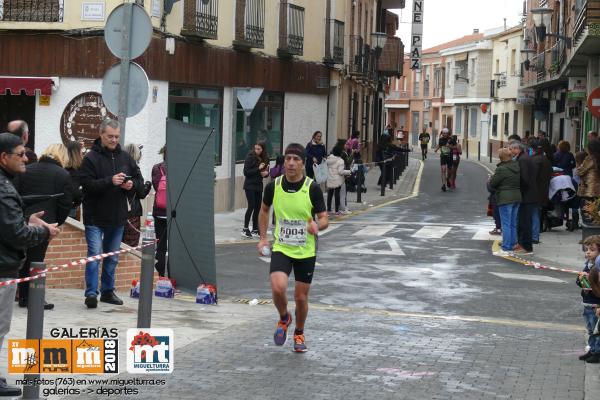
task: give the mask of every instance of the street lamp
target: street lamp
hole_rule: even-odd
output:
[[[371,34],[371,42],[377,52],[380,53],[385,46],[387,42],[387,34],[383,32],[374,32],[372,33]]]
[[[530,10],[536,30],[536,34],[540,42],[543,42],[547,36],[551,36],[565,41],[568,48],[571,48],[572,43],[571,38],[562,35],[556,34],[550,32],[551,23],[551,19],[553,10],[546,7],[541,7],[539,8],[535,8]]]

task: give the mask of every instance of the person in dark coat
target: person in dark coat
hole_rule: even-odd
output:
[[[92,148],[85,156],[81,170],[80,178],[83,190],[83,219],[89,256],[118,251],[127,219],[127,193],[132,190],[139,193],[143,191],[144,184],[140,169],[128,153],[122,151],[119,144],[120,128],[118,121],[107,119],[100,124],[100,137],[94,141]],[[104,258],[103,262],[100,292],[100,301],[117,305],[124,304],[114,293],[115,272],[119,259],[118,254]],[[86,263],[86,275],[85,303],[88,308],[97,308],[99,261]]]
[[[29,137],[29,128],[27,122],[20,120],[15,120],[9,122],[7,126],[7,131],[21,138],[23,142],[24,146],[27,146]],[[38,161],[38,157],[32,149],[28,147],[25,147],[26,150],[27,164],[34,163]]]
[[[70,175],[71,179],[72,191],[71,189],[73,204],[69,216],[76,219],[77,211],[83,200],[83,194],[80,182],[80,170],[83,160],[82,143],[71,141],[66,145],[68,153],[68,160],[65,168]]]
[[[540,232],[541,211],[543,208],[547,208],[550,202],[548,195],[549,195],[549,186],[553,171],[551,162],[547,157],[543,150],[541,142],[533,140],[531,144],[533,155],[532,160],[537,166],[539,173],[537,181],[536,180],[539,199],[537,207],[534,208],[532,216],[532,243],[539,244]]]
[[[155,260],[155,267],[160,277],[164,277],[166,275],[170,276],[166,255],[168,247],[168,239],[167,228],[168,224],[166,207],[159,206],[157,203],[157,196],[155,196],[154,200],[152,213],[155,224],[155,234],[158,241],[156,249]],[[163,156],[163,162],[154,165],[152,169],[152,185],[156,193],[158,193],[161,182],[164,176],[164,184],[166,184],[167,175],[166,150],[166,146],[163,146],[159,152],[159,154]],[[160,190],[166,190],[161,188],[160,188]]]
[[[515,253],[524,255],[533,254],[532,241],[532,235],[533,213],[536,209],[539,203],[539,189],[537,183],[539,176],[539,169],[538,164],[535,164],[527,154],[525,145],[520,142],[513,141],[510,145],[510,150],[514,159],[518,162],[520,170],[520,189],[522,198],[518,213],[518,243],[515,249]]]
[[[518,212],[521,200],[520,179],[520,169],[517,161],[512,160],[511,154],[508,149],[502,148],[498,152],[498,158],[501,160],[489,182],[490,187],[494,192],[495,200],[499,210],[501,222],[502,240],[501,250],[493,254],[499,256],[504,256],[512,254],[513,248],[517,241],[517,224]]]
[[[246,195],[248,206],[245,214],[244,225],[241,233],[243,237],[249,238],[258,237],[258,217],[262,201],[263,179],[269,175],[269,157],[266,148],[265,142],[259,142],[255,145],[253,150],[249,152],[245,160],[243,174],[244,172],[245,179],[243,188]],[[249,224],[251,217],[253,226],[252,232],[249,229]]]
[[[570,152],[570,145],[568,141],[563,140],[558,143],[558,151],[554,154],[553,159],[553,165],[557,167],[562,169],[564,173],[572,177],[576,164],[574,155]]]
[[[306,149],[307,160],[306,165],[306,172],[308,177],[314,179],[314,165],[320,164],[327,155],[327,151],[325,146],[322,141],[322,132],[317,131],[312,134],[312,140],[307,144]]]
[[[25,260],[25,253],[27,248],[36,246],[55,237],[60,231],[56,224],[49,224],[41,219],[42,213],[32,214],[27,220],[23,213],[23,201],[12,182],[16,175],[24,173],[27,160],[26,151],[21,138],[9,133],[1,133],[0,138],[0,282],[12,280],[17,277],[18,272]],[[16,286],[12,284],[0,285],[0,350],[6,336],[10,330]],[[0,397],[17,397],[21,395],[21,388],[7,384],[6,379],[0,376]]]
[[[28,164],[25,173],[20,175],[17,181],[17,189],[20,195],[25,198],[34,195],[53,195],[62,193],[62,196],[53,198],[28,205],[25,209],[26,216],[42,211],[45,212],[41,219],[50,224],[57,223],[60,227],[68,217],[72,204],[72,188],[70,174],[62,167],[68,163],[68,150],[62,143],[49,145],[36,163]],[[42,243],[27,250],[27,260],[19,272],[19,278],[28,277],[31,263],[44,261],[49,242],[47,240]],[[18,283],[18,301],[20,307],[27,307],[28,302],[29,282]],[[45,303],[45,309],[50,309],[54,307],[52,303]]]
[[[134,190],[128,192],[127,196],[129,207],[127,223],[124,228],[123,238],[122,242],[131,247],[137,247],[139,244],[141,224],[141,217],[143,214],[143,208],[141,202],[141,200],[146,198],[152,187],[151,181],[144,184],[143,190],[139,193]],[[125,150],[134,160],[138,166],[142,155],[141,150],[142,146],[132,143],[130,143],[125,146]]]

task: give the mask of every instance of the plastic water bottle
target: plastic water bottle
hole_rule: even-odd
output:
[[[261,254],[266,257],[270,255],[271,254],[271,250],[269,246],[263,246],[261,250]]]
[[[145,221],[145,225],[143,234],[143,238],[146,239],[154,240],[155,236],[154,219],[151,213],[148,213]]]

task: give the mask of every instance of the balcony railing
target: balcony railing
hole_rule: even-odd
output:
[[[408,91],[399,91],[393,90],[392,92],[391,90],[388,96],[386,96],[386,99],[391,100],[398,100],[409,99],[410,96],[409,95]]]
[[[386,43],[381,53],[378,63],[378,70],[382,76],[402,76],[403,71],[404,47],[400,38],[388,36]]]
[[[305,12],[304,8],[283,1],[280,5],[280,21],[279,26],[280,32],[278,53],[280,56],[284,56],[303,55],[304,30],[304,16]]]
[[[545,80],[547,71],[546,72],[546,67],[545,63],[546,61],[545,52],[542,52],[537,55],[533,58],[533,62],[535,66],[535,67],[537,82],[542,82]]]
[[[454,90],[454,97],[466,97],[468,92],[468,83],[461,81],[455,81]]]
[[[362,76],[363,72],[363,68],[364,48],[364,41],[362,37],[358,36],[350,36],[350,55],[348,69],[350,75],[355,76]]]
[[[251,48],[264,48],[265,3],[265,0],[236,0],[235,17],[235,39],[233,43],[235,47],[244,49]]]
[[[597,30],[597,27],[600,22],[600,0],[576,0],[574,6],[573,40],[576,42],[581,38],[586,29],[593,25]]]
[[[36,22],[63,22],[64,14],[64,0],[4,0],[0,2],[0,21]]]
[[[336,20],[332,20],[333,36],[333,43],[332,48],[331,59],[337,64],[344,64],[344,31],[345,29],[344,22]]]
[[[184,23],[182,31],[181,30],[182,35],[194,36],[206,39],[217,39],[218,27],[218,0],[189,0],[184,3]]]

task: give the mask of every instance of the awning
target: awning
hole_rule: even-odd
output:
[[[0,76],[0,95],[8,95],[7,90],[10,90],[11,95],[20,95],[22,90],[29,96],[35,96],[35,91],[39,90],[41,95],[51,95],[53,82],[52,78],[44,77],[22,77]]]

